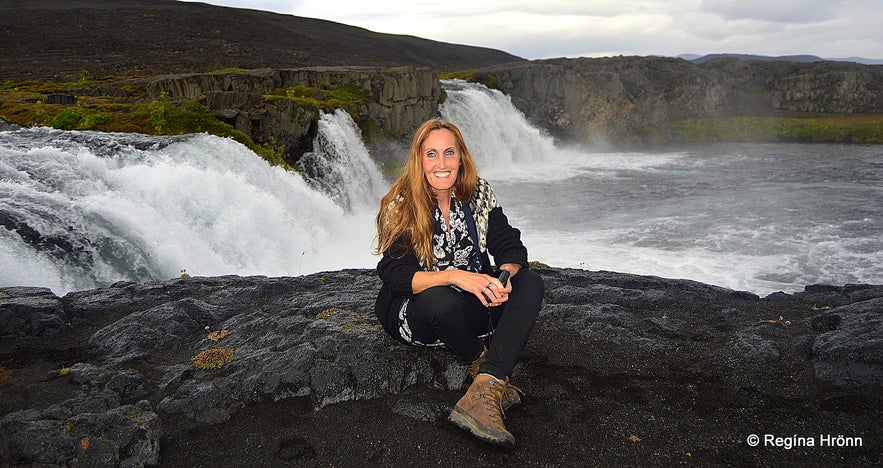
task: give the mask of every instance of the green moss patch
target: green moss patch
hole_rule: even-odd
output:
[[[332,89],[298,85],[275,89],[273,93],[264,97],[269,100],[288,99],[293,101],[303,108],[316,112],[320,110],[330,112],[338,108],[347,110],[352,114],[357,113],[359,109],[371,100],[370,92],[358,86],[348,86]]]
[[[799,118],[757,117],[739,117],[696,119],[687,119],[652,127],[646,127],[623,137],[622,141],[653,144],[677,142],[794,142],[883,144],[883,115],[849,115],[844,116],[809,117]]]

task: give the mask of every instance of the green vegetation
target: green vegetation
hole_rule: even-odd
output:
[[[297,85],[284,88],[278,88],[270,95],[263,96],[268,100],[283,99],[291,100],[306,109],[316,112],[320,110],[330,112],[338,108],[346,110],[352,114],[358,113],[359,108],[371,101],[371,93],[360,86],[348,86],[332,89],[326,89],[308,86]],[[359,118],[354,114],[354,119]]]
[[[440,79],[444,80],[459,79],[469,82],[479,83],[491,89],[499,89],[499,78],[495,75],[486,72],[482,72],[475,70],[470,70],[468,71],[451,72],[440,75]]]
[[[336,314],[344,311],[343,309],[332,307],[333,308],[326,309],[320,312],[316,315],[315,319],[318,320],[326,319]]]
[[[72,107],[59,110],[54,116],[46,116],[45,123],[54,128],[65,130],[84,129],[92,129],[108,122],[112,119],[111,115],[104,112],[87,113],[85,110],[79,107]]]
[[[209,74],[218,75],[222,74],[239,73],[248,71],[247,69],[239,68],[225,68],[227,69],[222,69],[209,72]]]
[[[234,351],[232,349],[222,348],[213,348],[202,352],[192,358],[192,366],[197,368],[206,370],[213,369],[219,369],[233,360]]]
[[[624,141],[656,144],[674,142],[802,142],[825,143],[852,143],[875,144],[883,143],[883,115],[847,115],[845,116],[793,118],[759,117],[740,117],[697,119],[688,119],[643,129],[625,137]]]
[[[75,105],[46,104],[47,95],[66,91],[78,83],[7,83],[0,87],[0,119],[23,126],[42,125],[64,130],[89,130],[166,135],[205,132],[218,136],[231,138],[250,148],[272,164],[292,169],[284,159],[284,148],[273,140],[258,145],[248,136],[216,118],[211,110],[195,100],[174,100],[164,96],[150,101],[120,103],[109,97],[79,96]],[[126,84],[126,90],[134,96],[143,96],[146,90],[131,84]]]

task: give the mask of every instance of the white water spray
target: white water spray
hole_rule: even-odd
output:
[[[308,181],[315,187],[325,192],[337,203],[349,210],[375,209],[378,201],[386,191],[386,183],[364,144],[358,127],[346,111],[338,109],[333,113],[322,113],[318,123],[318,135],[314,142],[315,152],[306,154],[299,160],[298,165],[308,176]]]
[[[236,141],[202,134],[182,137],[159,137],[91,132],[63,132],[40,127],[0,133],[0,286],[39,285],[48,287],[58,294],[105,285],[122,280],[141,282],[174,278],[185,268],[190,275],[256,274],[278,276],[306,274],[327,269],[374,266],[376,259],[371,253],[372,213],[348,211],[333,202],[328,195],[309,186],[300,175],[273,167]]]
[[[555,140],[529,123],[521,111],[514,107],[509,96],[476,83],[471,83],[460,80],[445,80],[441,81],[448,97],[439,110],[442,117],[456,124],[462,133],[483,177],[493,180],[543,180],[550,181],[566,179],[589,173],[597,177],[604,176],[612,170],[620,170],[624,164],[634,168],[652,167],[673,160],[673,155],[653,155],[645,153],[622,153],[588,152],[574,148],[556,146]]]

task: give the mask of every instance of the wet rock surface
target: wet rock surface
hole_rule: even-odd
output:
[[[810,286],[798,294],[775,293],[766,298],[690,281],[569,269],[539,270],[547,285],[544,309],[512,381],[526,392],[522,405],[508,413],[507,425],[518,441],[514,451],[502,451],[478,442],[446,421],[464,386],[465,370],[447,351],[407,348],[387,337],[373,316],[373,300],[381,283],[372,270],[346,270],[293,278],[241,277],[198,277],[143,284],[124,283],[58,297],[42,287],[0,289],[0,464],[199,465],[334,466],[469,465],[565,466],[609,464],[827,464],[868,465],[883,462],[883,440],[879,427],[883,414],[883,285]],[[218,368],[195,368],[194,357],[213,348],[232,350],[232,360]],[[750,446],[752,434],[760,437],[758,446]]]

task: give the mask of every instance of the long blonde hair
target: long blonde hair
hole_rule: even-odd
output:
[[[407,236],[411,245],[406,246],[405,253],[413,252],[424,267],[430,268],[436,263],[432,248],[434,196],[431,187],[424,174],[421,150],[423,144],[431,132],[443,129],[451,131],[455,137],[460,155],[460,166],[457,179],[452,190],[457,200],[464,203],[470,201],[474,193],[478,178],[477,168],[460,131],[454,123],[435,117],[423,123],[414,134],[407,159],[402,174],[382,199],[376,221],[378,240],[377,254],[381,254],[391,248],[397,239],[402,236]]]

